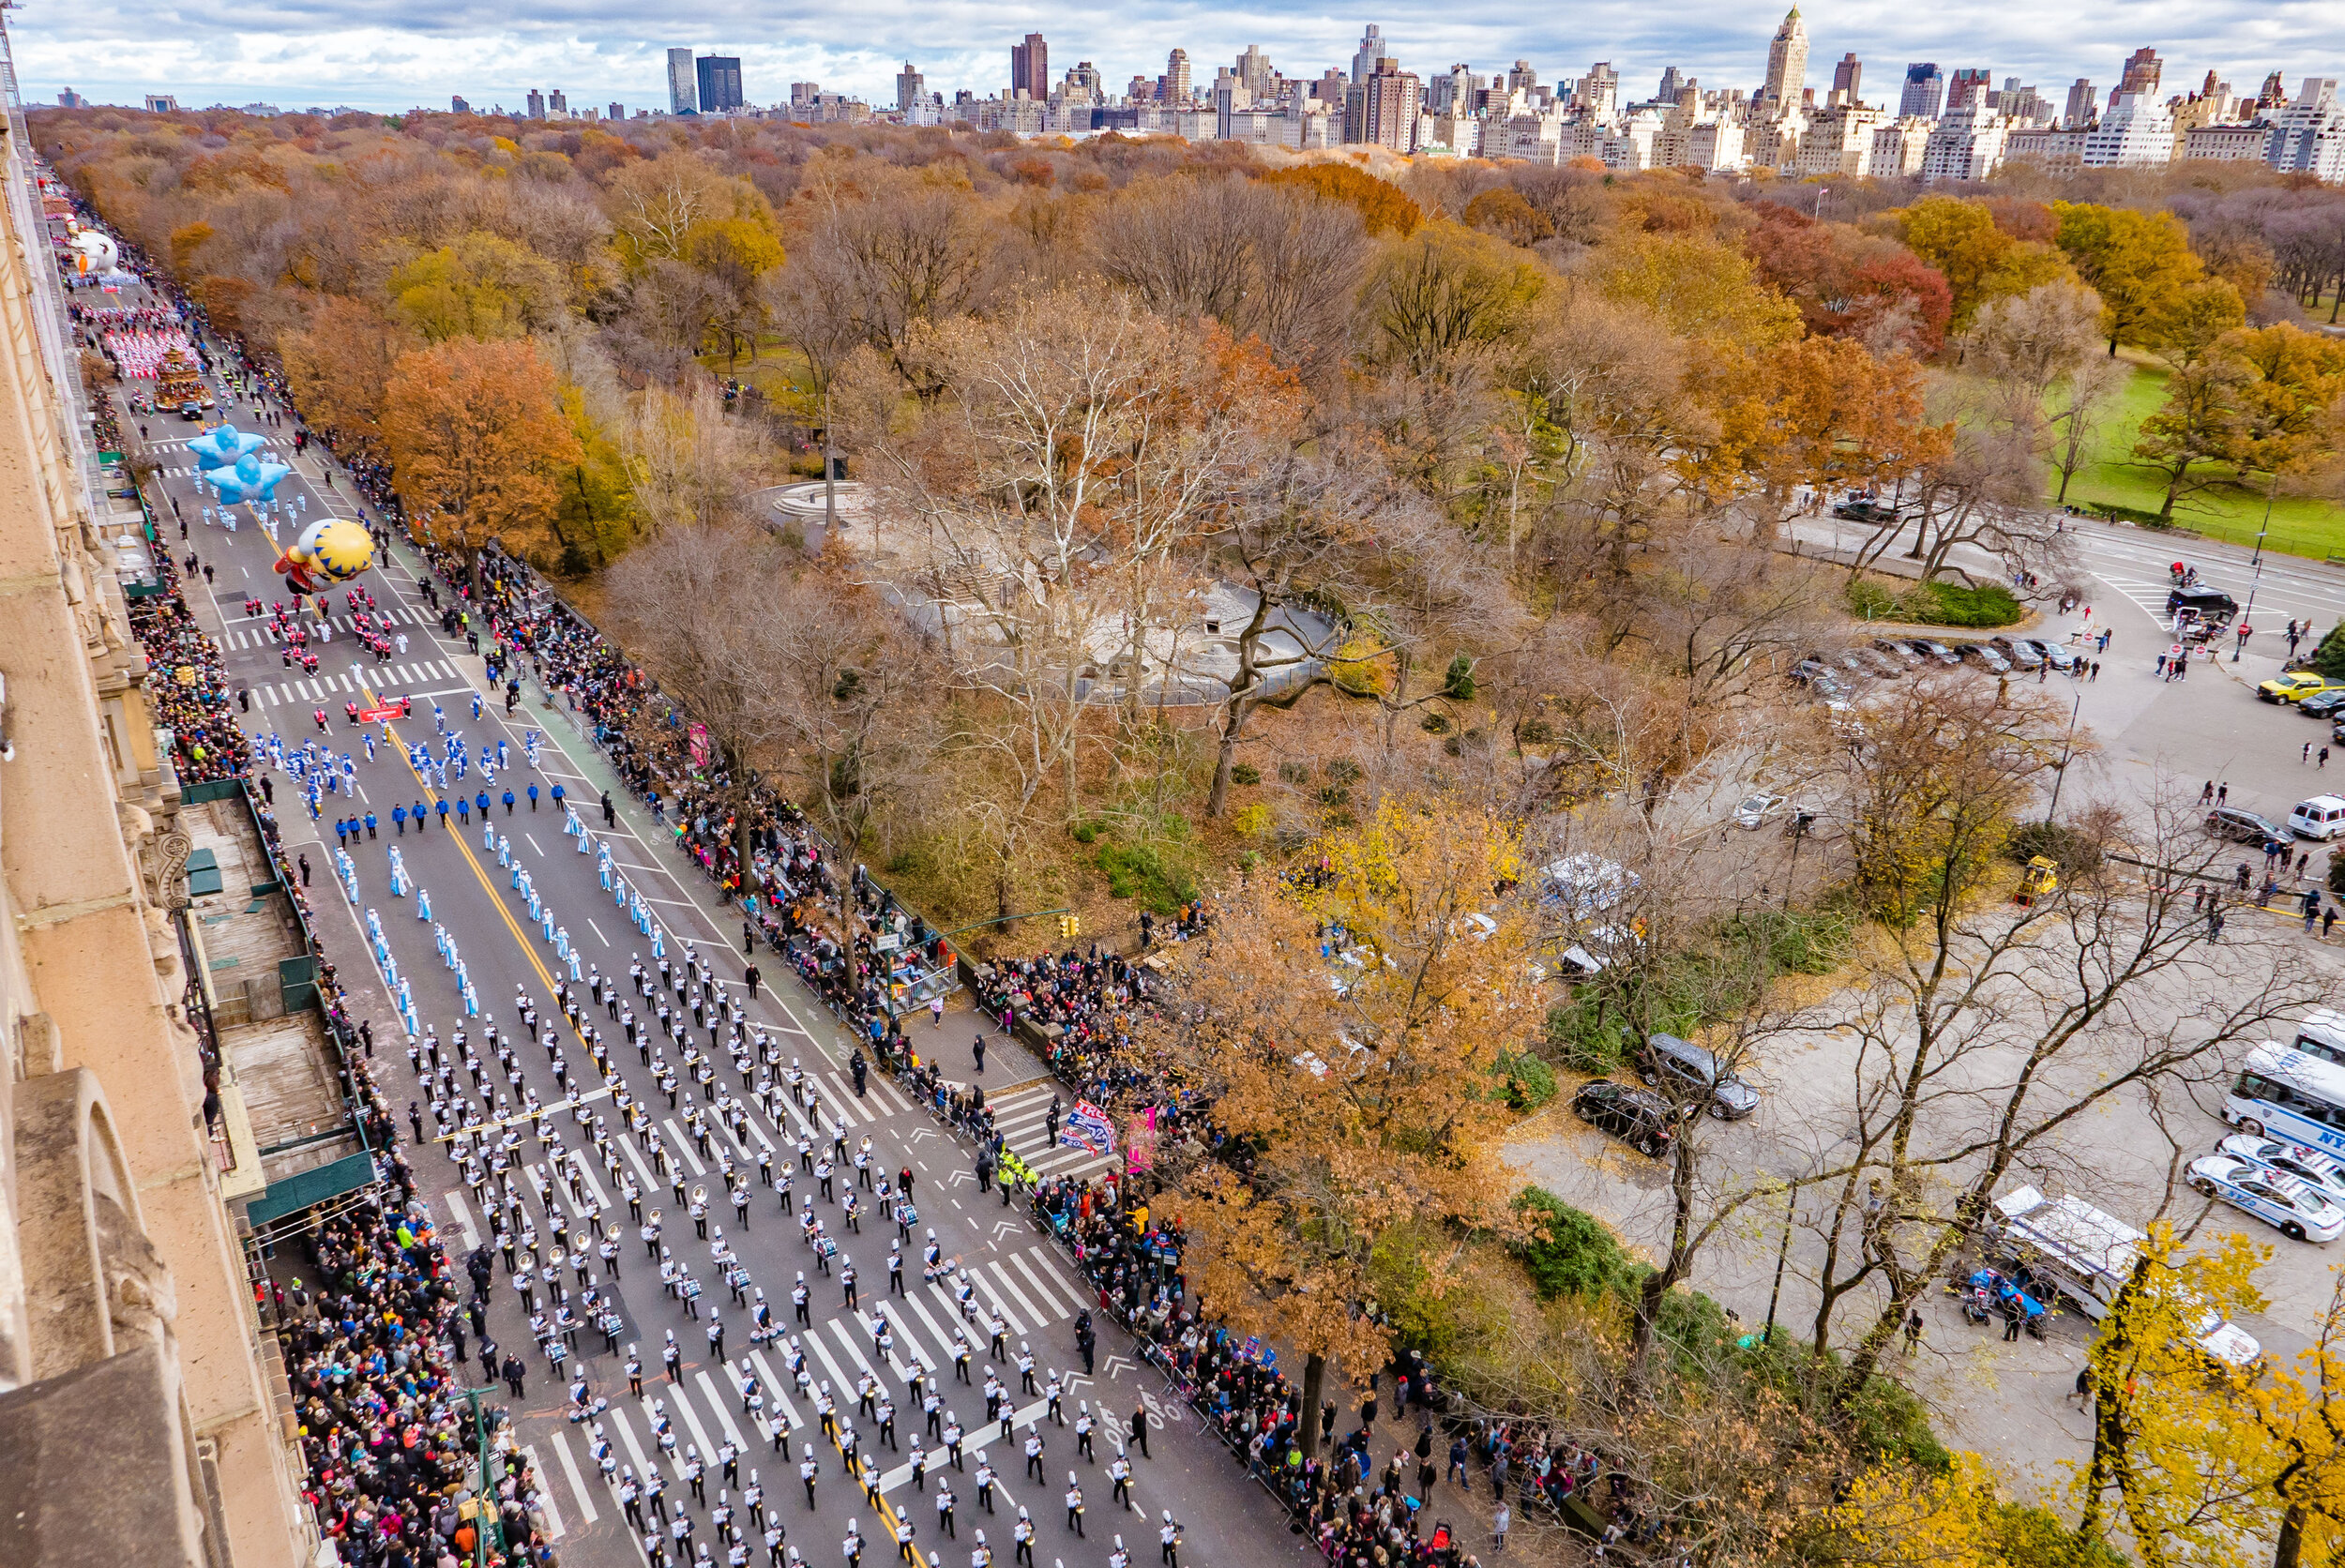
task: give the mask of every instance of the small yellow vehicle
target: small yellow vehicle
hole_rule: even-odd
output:
[[[2039,855],[2031,858],[2021,873],[2014,901],[2023,907],[2033,907],[2036,901],[2052,894],[2058,887],[2058,866],[2049,857]]]

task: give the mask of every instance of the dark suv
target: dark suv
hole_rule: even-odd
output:
[[[1719,1119],[1741,1119],[1753,1113],[1761,1101],[1756,1092],[1720,1063],[1711,1051],[1672,1035],[1657,1033],[1650,1036],[1639,1056],[1639,1076],[1645,1084],[1657,1086],[1672,1098],[1706,1110]]]
[[[1652,1092],[1599,1078],[1582,1086],[1573,1096],[1572,1110],[1582,1120],[1619,1138],[1648,1156],[1658,1157],[1670,1148],[1675,1137],[1675,1117],[1669,1103]]]
[[[2204,829],[2210,836],[2239,842],[2261,844],[2293,842],[2292,831],[2244,808],[2220,806],[2210,809],[2204,819]]]

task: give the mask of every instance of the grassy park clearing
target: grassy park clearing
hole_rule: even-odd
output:
[[[2068,487],[2066,502],[2084,507],[2097,504],[2156,514],[2163,504],[2164,481],[2158,474],[2133,461],[2132,451],[2141,421],[2156,411],[2165,396],[2169,371],[2163,364],[2128,351],[2137,367],[2115,409],[2094,434],[2091,456]],[[2224,483],[2181,498],[2175,505],[2174,524],[2209,537],[2252,545],[2264,519],[2265,498],[2260,481]],[[2266,548],[2316,559],[2345,554],[2345,509],[2331,500],[2281,495],[2272,506]],[[2058,475],[2050,475],[2050,490],[2057,491]]]

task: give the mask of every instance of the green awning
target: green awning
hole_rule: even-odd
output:
[[[369,1184],[376,1179],[371,1155],[362,1152],[275,1182],[248,1204],[248,1219],[256,1231],[280,1217]]]

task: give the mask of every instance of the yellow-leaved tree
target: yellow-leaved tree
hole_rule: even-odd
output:
[[[582,460],[578,440],[564,417],[556,377],[529,339],[486,341],[460,339],[404,354],[396,364],[385,397],[381,422],[400,492],[416,524],[471,555],[495,536],[516,553],[544,554],[560,505],[558,472]]]
[[[1356,1378],[1386,1363],[1391,1331],[1371,1309],[1382,1248],[1436,1238],[1414,1261],[1414,1289],[1438,1297],[1460,1250],[1446,1240],[1470,1231],[1510,1238],[1522,1227],[1509,1204],[1516,1184],[1497,1156],[1510,1115],[1504,1099],[1502,1060],[1540,1025],[1530,970],[1534,939],[1515,824],[1449,801],[1387,799],[1368,822],[1321,839],[1310,875],[1294,881],[1260,876],[1227,893],[1209,940],[1184,947],[1175,976],[1179,1021],[1168,1046],[1194,1083],[1216,1095],[1215,1115],[1243,1153],[1196,1168],[1183,1184],[1192,1267],[1204,1312],[1304,1356],[1305,1441],[1317,1442],[1316,1412],[1330,1358]]]

